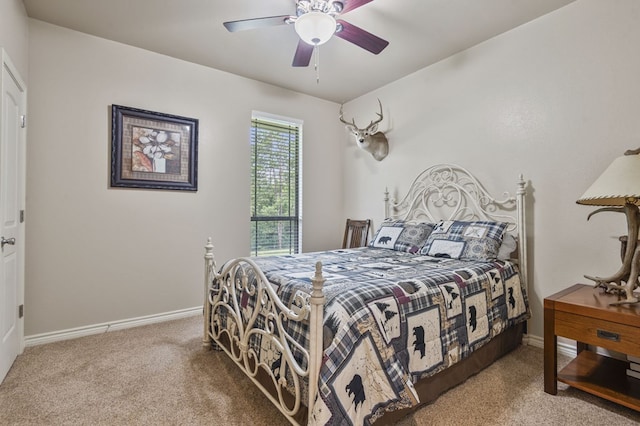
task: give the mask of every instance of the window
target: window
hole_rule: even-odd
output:
[[[300,246],[300,151],[302,123],[289,120],[278,119],[265,115],[258,115],[254,113],[252,117],[251,136],[251,254],[255,256],[298,253]]]

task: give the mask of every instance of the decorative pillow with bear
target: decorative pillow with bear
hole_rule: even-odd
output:
[[[384,248],[411,253],[418,253],[427,240],[434,226],[433,224],[425,223],[406,223],[402,220],[391,220],[387,219],[381,225],[373,239],[370,243],[368,247]]]
[[[437,257],[446,257],[454,259],[490,261],[496,259],[500,248],[507,223],[486,221],[443,221],[436,225],[420,252],[422,254]]]

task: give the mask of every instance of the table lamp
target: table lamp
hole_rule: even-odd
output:
[[[640,148],[636,150],[629,150],[622,156],[615,159],[611,164],[577,201],[580,205],[605,206],[589,214],[588,219],[593,215],[600,212],[608,211],[624,213],[626,215],[628,232],[626,239],[626,246],[622,255],[622,265],[616,273],[608,277],[594,277],[585,275],[585,278],[595,281],[595,287],[604,287],[607,292],[614,292],[625,297],[613,304],[617,305],[638,303],[639,299],[633,292],[638,286],[638,278],[640,271],[640,246],[638,242],[640,219],[640,157]]]

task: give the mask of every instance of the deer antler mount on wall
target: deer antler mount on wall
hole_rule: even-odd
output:
[[[366,127],[361,129],[357,126],[354,119],[350,122],[345,121],[343,117],[343,109],[341,104],[339,115],[340,120],[351,133],[355,136],[355,140],[358,147],[370,153],[378,162],[385,158],[388,154],[389,149],[388,144],[388,140],[383,132],[377,131],[378,125],[383,120],[382,106],[380,100],[378,99],[380,109],[377,120],[372,120],[370,124]]]

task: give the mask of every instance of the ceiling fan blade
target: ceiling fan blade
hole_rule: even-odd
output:
[[[343,14],[355,9],[368,3],[374,0],[342,0],[344,7],[342,11],[340,12]]]
[[[224,22],[223,24],[228,31],[231,32],[260,28],[287,24],[286,19],[291,17],[289,15],[283,15],[279,16],[256,18],[241,20]]]
[[[314,47],[306,43],[301,40],[300,39],[294,56],[292,66],[297,67],[305,67],[309,65],[313,52]]]
[[[356,45],[374,54],[378,54],[388,46],[389,42],[374,35],[354,25],[342,20],[337,20],[337,23],[341,25],[342,29],[336,32],[335,35]]]

